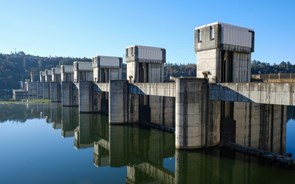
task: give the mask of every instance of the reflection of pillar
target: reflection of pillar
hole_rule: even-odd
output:
[[[177,150],[175,152],[175,183],[178,184],[183,184],[196,183],[201,180],[201,173],[200,168],[202,165],[200,164],[201,160],[200,159],[199,154],[195,154],[188,152]]]
[[[127,123],[128,121],[128,81],[126,80],[113,80],[115,81],[110,81],[109,86],[109,122],[110,124],[114,124]]]
[[[74,107],[62,107],[62,118],[61,122],[62,124],[62,128],[61,133],[63,137],[69,137],[74,136],[74,130],[78,125],[78,108]]]
[[[127,139],[126,134],[128,132],[124,132],[128,129],[128,127],[122,126],[116,126],[113,125],[109,126],[109,160],[110,166],[117,167],[123,166],[126,165],[126,157],[128,154],[128,150],[129,150],[126,143],[127,142],[126,137]]]
[[[193,152],[180,150],[176,150],[175,153],[175,183],[178,184],[202,183],[219,183],[220,181],[220,163],[218,154],[214,153],[213,155],[208,154],[199,152]],[[228,166],[228,159],[226,163]],[[226,183],[230,183],[228,182],[223,182]],[[228,179],[231,180],[231,178]]]
[[[106,149],[109,145],[109,143],[103,139],[100,140],[94,143],[94,155],[93,161],[95,165],[96,166],[98,167],[109,166],[110,162],[109,164],[110,157],[109,156],[109,151]]]
[[[81,148],[92,147],[95,140],[96,141],[98,138],[98,134],[97,136],[98,128],[98,119],[96,119],[100,116],[93,114],[79,114],[79,125],[75,130],[75,147],[79,149]]]
[[[51,111],[50,116],[51,122],[53,123],[52,125],[54,129],[60,129],[61,127],[61,112],[60,103],[50,103],[50,107]]]
[[[186,78],[176,78],[176,85],[175,114],[176,128],[175,132],[176,136],[175,143],[177,149],[190,149],[199,148],[213,145],[207,145],[206,136],[207,131],[207,127],[208,89],[208,79]]]

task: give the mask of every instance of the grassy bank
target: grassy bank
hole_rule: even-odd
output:
[[[26,99],[16,100],[11,99],[7,100],[0,100],[0,104],[16,104],[31,103],[48,103],[51,101],[48,99]]]

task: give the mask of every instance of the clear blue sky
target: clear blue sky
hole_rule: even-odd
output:
[[[237,25],[254,29],[256,34],[255,49],[252,59],[271,63],[285,61],[295,62],[295,1],[291,0],[248,0],[244,1],[236,0],[212,0],[206,1],[194,0],[188,1],[170,0],[57,0],[0,0],[0,53],[8,53],[18,51],[41,56],[57,56],[90,57],[97,55],[106,55],[123,56],[125,52],[125,47],[135,44],[164,47],[167,51],[167,61],[171,63],[197,63],[194,51],[194,28],[201,25],[218,21]]]

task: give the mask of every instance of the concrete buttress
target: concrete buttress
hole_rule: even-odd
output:
[[[206,137],[207,137],[206,132],[208,108],[208,79],[186,78],[177,78],[176,81],[175,117],[176,126],[175,127],[175,143],[176,149],[193,149],[200,148],[208,146],[207,144]]]

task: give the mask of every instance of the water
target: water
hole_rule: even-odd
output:
[[[77,108],[62,108],[57,104],[34,104],[30,105],[0,105],[0,143],[1,147],[0,156],[0,183],[6,184],[31,183],[115,183],[250,183],[295,183],[295,171],[261,160],[238,153],[216,148],[205,151],[177,151],[174,147],[174,134],[166,133],[156,130],[144,129],[133,126],[108,126],[108,117],[94,114],[79,114]],[[295,120],[290,120],[287,125],[287,152],[295,153],[294,147],[295,135],[291,132],[295,132]]]

